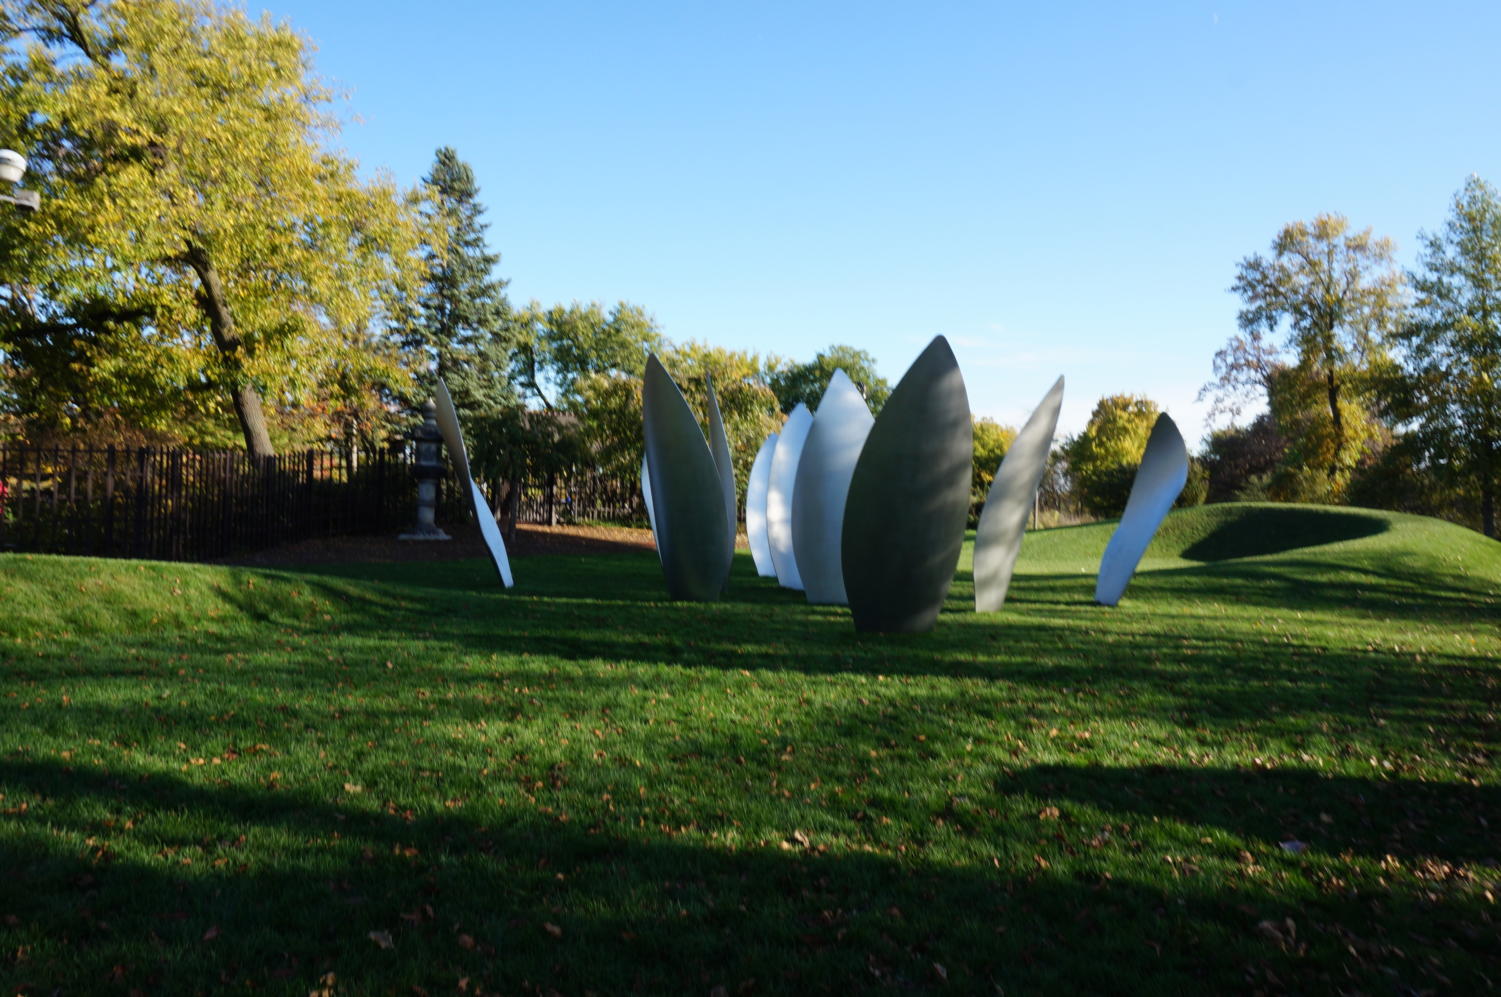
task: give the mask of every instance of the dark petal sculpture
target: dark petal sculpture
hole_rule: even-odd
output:
[[[706,377],[709,430],[709,443],[718,473],[728,532],[728,557],[725,569],[726,587],[732,564],[737,530],[737,515],[736,486],[732,455],[711,378]]]
[[[1046,464],[1061,407],[1065,378],[1060,377],[1036,409],[1007,451],[991,485],[978,523],[973,558],[976,607],[978,612],[992,612],[1000,609],[1004,603],[1025,529]]]
[[[1186,483],[1189,467],[1185,443],[1173,421],[1165,413],[1160,415],[1151,433],[1121,520],[1111,537],[1102,556],[1095,594],[1095,601],[1108,606],[1117,605],[1154,535]]]
[[[813,422],[805,440],[796,474],[792,505],[791,526],[795,559],[808,601],[813,604],[847,605],[840,552],[843,517],[851,476],[874,419],[858,390],[843,370],[836,370],[821,398]]]
[[[779,585],[802,591],[803,585],[796,561],[791,532],[791,513],[797,469],[805,440],[814,418],[805,405],[800,402],[788,416],[782,428],[772,460],[766,507],[768,539]]]
[[[851,479],[842,528],[841,556],[844,582],[857,631],[922,632],[933,627],[955,572],[962,545],[969,502],[973,441],[970,412],[962,376],[947,341],[940,335],[919,356],[890,395],[865,443]]]
[[[656,542],[670,596],[679,600],[714,601],[722,594],[732,554],[718,468],[690,407],[655,355],[650,355],[644,375],[643,406],[647,468],[656,526]]]
[[[436,417],[460,482],[467,484],[470,499],[484,541],[504,587],[513,587],[514,582],[503,538],[483,492],[471,476],[465,447],[455,408],[445,382],[441,377],[437,379],[435,396]]]
[[[779,435],[773,432],[767,438],[756,455],[747,485],[745,501],[745,519],[748,540],[758,577],[775,577],[776,573],[767,532],[767,495],[772,461]]]

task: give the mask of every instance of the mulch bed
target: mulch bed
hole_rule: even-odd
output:
[[[453,539],[446,541],[402,541],[391,535],[338,537],[302,541],[228,559],[221,563],[250,566],[288,566],[337,563],[433,561],[488,557],[477,526],[444,527]],[[650,529],[609,526],[556,526],[519,525],[514,543],[507,542],[508,557],[519,557],[550,554],[592,554],[655,549]]]

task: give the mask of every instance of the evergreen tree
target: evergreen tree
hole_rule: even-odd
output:
[[[427,210],[431,232],[425,254],[429,273],[418,301],[420,316],[407,345],[424,353],[431,371],[444,378],[460,411],[491,415],[515,407],[515,396],[507,376],[515,343],[514,323],[504,290],[507,282],[493,274],[500,257],[487,249],[485,233],[488,228],[473,171],[450,146],[438,149],[432,171],[423,181],[429,200]]]

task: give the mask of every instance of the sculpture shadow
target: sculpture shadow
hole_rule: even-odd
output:
[[[1207,533],[1181,550],[1183,559],[1202,562],[1214,562],[1281,553],[1287,551],[1374,536],[1389,529],[1389,521],[1382,517],[1348,511],[1321,510],[1315,515],[1302,508],[1256,507],[1237,509],[1235,515],[1220,522]]]

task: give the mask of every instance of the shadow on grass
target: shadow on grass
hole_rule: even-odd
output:
[[[1024,768],[997,781],[997,791],[1003,794],[1023,792],[1062,803],[1066,800],[1119,814],[1219,827],[1234,835],[1271,842],[1301,841],[1322,855],[1358,854],[1377,862],[1390,855],[1408,862],[1432,859],[1450,863],[1478,862],[1489,866],[1501,861],[1501,850],[1488,824],[1501,817],[1501,786],[1325,775],[1305,769],[1231,769],[1212,767],[1049,765]]]
[[[1423,900],[1419,890],[1309,893],[1294,908],[1253,881],[1221,882],[1211,877],[1149,882],[1085,871],[1054,872],[1042,858],[958,866],[927,862],[920,854],[820,853],[815,839],[806,846],[675,840],[673,828],[637,824],[602,804],[572,818],[543,808],[492,812],[484,823],[460,811],[424,816],[325,802],[290,790],[252,791],[159,775],[129,778],[42,761],[0,761],[8,800],[29,796],[40,802],[29,814],[6,813],[0,846],[9,940],[0,957],[0,974],[14,990],[185,992],[215,986],[306,993],[332,971],[340,991],[408,993],[413,985],[448,993],[459,983],[507,992],[696,993],[724,984],[730,992],[845,993],[878,990],[990,992],[1180,992],[1184,990],[1411,988],[1443,981],[1464,990],[1497,971],[1497,952],[1485,944],[1483,901],[1472,891]],[[1038,771],[1020,776],[1019,791],[1073,791],[1106,807],[1110,775]],[[1256,925],[1291,917],[1301,925],[1297,945],[1265,935]],[[1391,927],[1386,919],[1410,906],[1422,910]],[[1125,814],[1144,812],[1127,792]],[[1057,862],[1074,846],[1046,848]]]
[[[1382,516],[1331,510],[1314,515],[1301,508],[1254,507],[1239,511],[1233,519],[1220,523],[1183,550],[1182,557],[1189,560],[1209,562],[1280,553],[1291,550],[1368,537],[1387,531],[1390,527],[1389,519]]]

